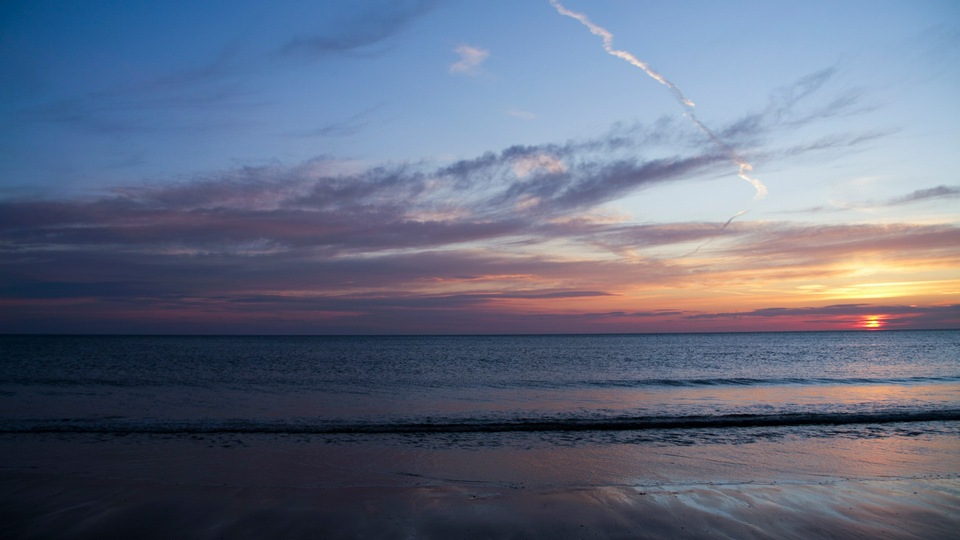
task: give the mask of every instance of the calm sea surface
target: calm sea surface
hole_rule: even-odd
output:
[[[662,442],[696,443],[698,437],[737,438],[764,429],[799,429],[814,435],[840,432],[851,437],[870,437],[885,429],[955,430],[960,416],[960,331],[878,332],[550,336],[394,337],[172,337],[0,336],[0,433],[202,434],[307,434],[332,437],[419,437],[443,440],[553,435],[583,441],[625,434]]]

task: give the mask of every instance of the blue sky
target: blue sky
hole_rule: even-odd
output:
[[[612,34],[613,46],[650,65],[697,105],[689,111],[644,71],[605,52],[600,38],[544,0],[464,2],[5,2],[0,9],[0,207],[0,248],[7,252],[0,270],[0,292],[11,314],[0,331],[41,331],[135,331],[294,332],[613,331],[751,329],[765,316],[728,316],[766,309],[797,309],[804,319],[777,318],[779,328],[831,328],[870,315],[906,325],[955,326],[960,286],[958,220],[960,124],[960,5],[950,1],[736,2],[563,2]],[[762,200],[740,177],[732,154],[753,166],[751,174],[770,190]],[[803,253],[807,243],[823,248],[822,257]],[[837,324],[834,305],[853,315]],[[953,313],[932,318],[909,309]],[[265,286],[263,276],[286,276]],[[692,117],[717,136],[711,140]]]

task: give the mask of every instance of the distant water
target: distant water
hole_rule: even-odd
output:
[[[0,336],[0,433],[164,434],[169,436],[207,434],[306,434],[333,438],[345,436],[424,437],[450,441],[466,434],[491,440],[523,434],[541,436],[561,434],[568,440],[591,441],[596,434],[628,434],[659,442],[697,443],[698,437],[722,438],[766,428],[800,429],[805,435],[843,432],[844,436],[870,437],[885,429],[954,430],[960,417],[960,331],[544,336],[322,337],[192,337]]]

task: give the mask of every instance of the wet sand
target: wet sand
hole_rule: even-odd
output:
[[[64,479],[35,474],[4,474],[0,518],[5,523],[3,537],[17,538],[557,538],[953,538],[960,525],[960,483],[955,479],[922,480],[850,481],[826,484],[625,487],[538,490],[447,487],[401,488],[392,487],[302,488],[151,485],[111,479]]]
[[[960,527],[960,445],[952,434],[859,439],[791,437],[740,445],[653,446],[638,444],[607,445],[509,444],[490,448],[430,441],[340,441],[282,438],[221,438],[190,440],[174,438],[0,436],[0,455],[6,456],[0,474],[0,521],[4,538],[723,538],[953,538]]]

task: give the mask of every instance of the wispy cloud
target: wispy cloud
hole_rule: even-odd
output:
[[[96,197],[64,199],[9,199],[0,201],[0,308],[14,315],[0,323],[0,331],[50,330],[119,331],[127,324],[163,331],[341,331],[453,331],[472,328],[494,331],[627,331],[638,328],[668,330],[681,323],[705,330],[739,320],[830,317],[842,309],[817,307],[779,311],[728,300],[724,288],[735,288],[743,299],[783,289],[823,291],[808,296],[829,307],[860,291],[870,264],[878,268],[920,265],[937,275],[943,290],[924,293],[949,299],[960,286],[949,272],[960,265],[960,229],[951,225],[886,224],[812,224],[736,221],[729,224],[698,222],[640,223],[634,219],[605,219],[611,203],[659,187],[729,173],[728,156],[692,136],[678,120],[663,119],[651,124],[619,124],[599,136],[553,144],[517,145],[451,163],[409,162],[350,168],[320,158],[291,166],[276,164],[223,171],[179,183],[122,186]],[[813,123],[818,115],[783,113],[822,87],[828,72],[798,83],[765,112],[731,123],[730,136],[753,140],[764,159],[773,160],[859,144],[872,139],[861,133],[781,149],[761,145],[798,118]],[[887,201],[893,205],[958,195],[958,188],[939,185]],[[364,122],[366,111],[315,135],[343,135]],[[914,322],[952,314],[921,306],[931,318],[904,312]],[[687,304],[676,291],[698,291],[698,305]],[[896,305],[858,303],[862,312]]]
[[[483,63],[490,55],[489,50],[464,44],[457,47],[454,51],[459,55],[460,59],[452,64],[449,68],[450,74],[474,76],[481,73],[481,67]]]
[[[127,135],[148,132],[180,132],[188,130],[200,130],[240,125],[244,122],[236,120],[235,112],[252,110],[263,105],[255,90],[244,82],[241,69],[234,65],[234,56],[224,54],[208,65],[160,75],[136,82],[119,85],[22,109],[15,116],[16,120],[29,123],[46,122],[61,124],[104,135]]]
[[[915,190],[905,195],[878,201],[849,201],[835,204],[831,207],[819,206],[795,211],[799,213],[841,212],[855,210],[877,209],[888,207],[896,207],[921,202],[946,200],[960,198],[960,186],[953,186],[942,185],[935,187]]]
[[[14,120],[24,123],[46,122],[65,125],[102,135],[125,135],[164,132],[176,133],[252,126],[254,121],[244,119],[247,113],[267,106],[261,86],[279,71],[304,62],[317,62],[337,55],[376,56],[387,48],[391,41],[432,8],[434,1],[415,1],[408,2],[381,2],[359,11],[351,18],[309,34],[293,37],[277,48],[258,48],[242,35],[222,46],[207,60],[158,72],[145,72],[134,78],[124,77],[121,82],[109,83],[102,87],[44,102],[31,101],[14,115]],[[359,118],[317,129],[317,134],[337,135],[354,130]]]
[[[249,253],[255,244],[266,252],[304,245],[336,252],[344,250],[395,249],[448,245],[528,233],[536,226],[542,230],[545,219],[559,232],[562,222],[569,231],[574,218],[624,196],[659,185],[722,173],[723,154],[693,145],[682,125],[668,118],[649,125],[618,125],[599,137],[554,144],[515,146],[439,167],[422,164],[397,164],[346,174],[320,160],[293,166],[248,167],[181,184],[131,187],[116,190],[111,196],[91,201],[26,201],[5,203],[0,220],[7,247],[47,244],[49,238],[57,238],[60,244],[103,244],[112,242],[193,244],[197,252],[238,250]],[[786,109],[820,88],[833,72],[825,70],[778,91],[777,105],[750,122],[738,121],[736,131],[745,135],[751,125],[762,136],[769,136]],[[592,242],[613,247],[631,242],[643,245],[652,229],[594,229]],[[848,148],[871,138],[853,134],[789,149],[790,156],[841,146]],[[689,145],[690,153],[644,159],[636,157],[649,147],[677,147],[680,140]],[[954,187],[941,186],[896,199],[898,203],[957,194]],[[320,129],[322,135],[351,133],[370,111],[364,111],[340,124]],[[670,228],[669,235],[709,238],[718,231]],[[769,160],[784,155],[781,149],[768,152]],[[593,225],[580,224],[579,236]],[[750,248],[763,253],[763,242]]]
[[[916,190],[906,195],[891,199],[885,204],[893,206],[934,199],[950,199],[960,197],[960,186],[951,186],[942,185],[932,188]]]
[[[299,36],[286,43],[279,51],[282,55],[313,56],[325,56],[335,54],[359,54],[374,55],[378,52],[375,48],[403,31],[415,20],[430,10],[435,2],[415,0],[411,2],[384,2],[360,13],[351,20],[338,21],[336,26],[309,36]]]
[[[855,328],[868,317],[882,318],[884,328],[936,328],[951,329],[960,327],[960,304],[925,306],[894,304],[879,304],[856,303],[852,304],[834,304],[825,306],[793,308],[775,307],[736,312],[691,314],[684,317],[691,320],[728,319],[738,320],[763,319],[773,320],[778,319],[816,323],[829,321],[847,328]]]
[[[510,116],[524,120],[532,120],[536,119],[536,115],[532,112],[520,109],[509,109],[506,113]]]
[[[306,137],[346,137],[355,135],[361,131],[369,122],[369,118],[377,111],[383,107],[383,103],[379,105],[366,109],[341,120],[324,125],[315,129],[297,134]]]

